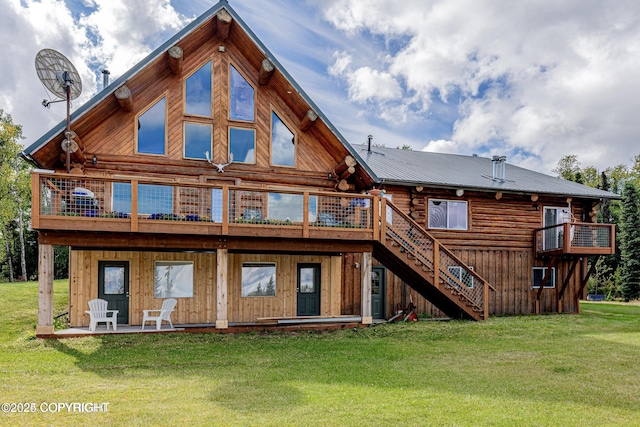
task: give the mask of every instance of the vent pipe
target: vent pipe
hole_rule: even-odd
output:
[[[500,156],[494,155],[492,159],[493,167],[493,179],[495,180],[506,181],[506,168],[505,164],[506,160],[506,156]]]
[[[109,70],[105,69],[102,71],[103,77],[103,89],[107,87],[109,84],[109,77],[110,73]]]
[[[371,149],[371,146],[373,137],[372,135],[368,135],[368,150],[370,153]]]

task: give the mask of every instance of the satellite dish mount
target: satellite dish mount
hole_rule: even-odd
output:
[[[47,90],[58,98],[57,100],[43,100],[42,105],[48,108],[51,103],[66,101],[67,105],[66,126],[64,135],[66,139],[62,144],[62,148],[66,153],[66,165],[67,173],[70,173],[70,155],[73,150],[71,137],[72,133],[70,129],[70,114],[71,100],[75,99],[81,94],[82,86],[80,76],[73,64],[63,54],[51,49],[43,49],[36,54],[35,65],[38,76],[43,85]]]

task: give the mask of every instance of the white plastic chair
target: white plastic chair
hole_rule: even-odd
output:
[[[90,324],[89,328],[91,332],[95,332],[97,323],[104,322],[106,325],[107,330],[109,330],[109,324],[113,325],[113,330],[117,331],[117,316],[119,312],[118,310],[107,310],[108,302],[103,299],[94,299],[88,302],[90,310],[84,312],[90,314]]]
[[[168,321],[173,330],[173,326],[170,317],[177,303],[176,299],[170,298],[165,300],[164,299],[161,309],[143,310],[142,330],[144,330],[145,324],[148,321],[156,321],[156,330],[160,330],[162,321]],[[159,313],[156,315],[152,315],[149,313]]]

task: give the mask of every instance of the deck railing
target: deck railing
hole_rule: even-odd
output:
[[[615,253],[615,225],[611,224],[583,223],[574,222],[572,223],[564,223],[535,230],[534,240],[536,253],[540,255],[549,254],[567,254],[590,255],[611,254]]]
[[[49,173],[33,172],[33,210],[32,215],[34,228],[66,229],[61,223],[73,221],[90,221],[94,230],[142,232],[157,230],[161,232],[180,232],[180,225],[196,227],[200,225],[220,226],[220,234],[227,234],[230,228],[259,226],[263,228],[285,228],[301,230],[306,238],[310,230],[332,228],[374,232],[373,197],[368,195],[295,190],[280,188],[259,188],[187,182],[173,182],[169,180],[137,177],[88,177]],[[155,223],[155,227],[143,226]]]

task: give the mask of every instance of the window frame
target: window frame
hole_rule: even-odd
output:
[[[193,298],[195,293],[195,277],[194,273],[195,269],[194,261],[180,260],[155,260],[154,263],[153,275],[154,279],[153,286],[153,291],[154,299],[177,298]],[[191,285],[190,286],[190,296],[188,291],[186,295],[182,295],[167,294],[163,296],[158,296],[158,292],[157,288],[158,286],[156,270],[158,263],[162,263],[168,265],[175,265],[190,266]]]
[[[232,129],[234,129],[253,132],[253,147],[254,157],[253,162],[247,162],[238,160],[234,156],[233,163],[237,163],[251,165],[257,165],[257,159],[256,146],[257,144],[256,129],[252,127],[248,127],[234,126],[228,125],[228,152],[229,160],[232,153],[231,144],[231,134]]]
[[[428,198],[426,203],[427,209],[426,215],[427,227],[430,229],[442,230],[455,231],[469,231],[470,227],[469,208],[469,202],[466,200],[456,200],[433,198]],[[465,228],[450,228],[449,207],[449,203],[460,203],[465,205],[466,208],[465,217],[466,215]],[[447,203],[446,227],[436,227],[431,225],[430,207],[431,203],[436,201]]]
[[[211,119],[213,116],[213,100],[214,92],[213,65],[213,61],[210,57],[206,62],[203,63],[192,72],[188,75],[184,77],[183,82],[183,115],[189,117],[198,118],[202,118]],[[211,89],[210,87],[209,111],[209,115],[204,115],[192,113],[187,112],[187,80],[203,68],[207,63],[211,63],[210,81]]]
[[[168,106],[168,92],[164,92],[162,95],[156,98],[144,109],[134,116],[134,153],[143,155],[164,157],[168,156]],[[159,103],[163,99],[165,100],[164,117],[164,138],[163,153],[148,153],[139,151],[139,119],[147,112]]]
[[[289,168],[297,168],[297,160],[298,136],[293,127],[288,121],[282,118],[281,114],[278,114],[277,110],[272,106],[270,112],[271,110],[270,121],[270,141],[269,148],[270,164],[271,166]],[[286,165],[274,163],[273,146],[273,131],[274,121],[273,116],[275,115],[286,128],[290,131],[293,136],[293,165]]]
[[[531,285],[531,289],[540,289],[539,285],[535,286],[535,276],[534,278],[535,271],[542,271],[542,275],[541,280],[543,280],[546,273],[547,268],[549,267],[537,266],[532,267],[531,280],[532,280]],[[556,274],[557,274],[555,267],[551,267],[552,271],[551,281],[551,285],[547,285],[542,288],[544,289],[555,289],[557,280]]]
[[[246,261],[241,263],[240,280],[240,294],[241,298],[273,298],[278,296],[278,283],[277,278],[278,274],[278,267],[276,262],[256,262]],[[244,277],[244,272],[245,268],[257,268],[261,266],[268,267],[275,269],[272,275],[274,279],[274,295],[255,295],[245,294]]]
[[[194,121],[185,120],[183,123],[183,159],[192,160],[202,160],[206,161],[206,157],[199,158],[197,157],[188,157],[186,152],[187,150],[187,126],[190,125],[202,126],[206,126],[210,128],[210,135],[209,152],[212,157],[213,155],[213,147],[214,131],[213,124],[209,123],[205,123]]]
[[[228,76],[227,82],[228,92],[227,96],[228,102],[228,109],[227,118],[229,122],[239,123],[254,124],[256,123],[257,111],[257,90],[245,73],[236,65],[234,61],[229,61]],[[231,78],[232,74],[231,70],[232,66],[238,73],[253,90],[253,120],[246,120],[234,118],[231,117],[232,112],[231,105],[232,104],[231,99],[232,91]]]

